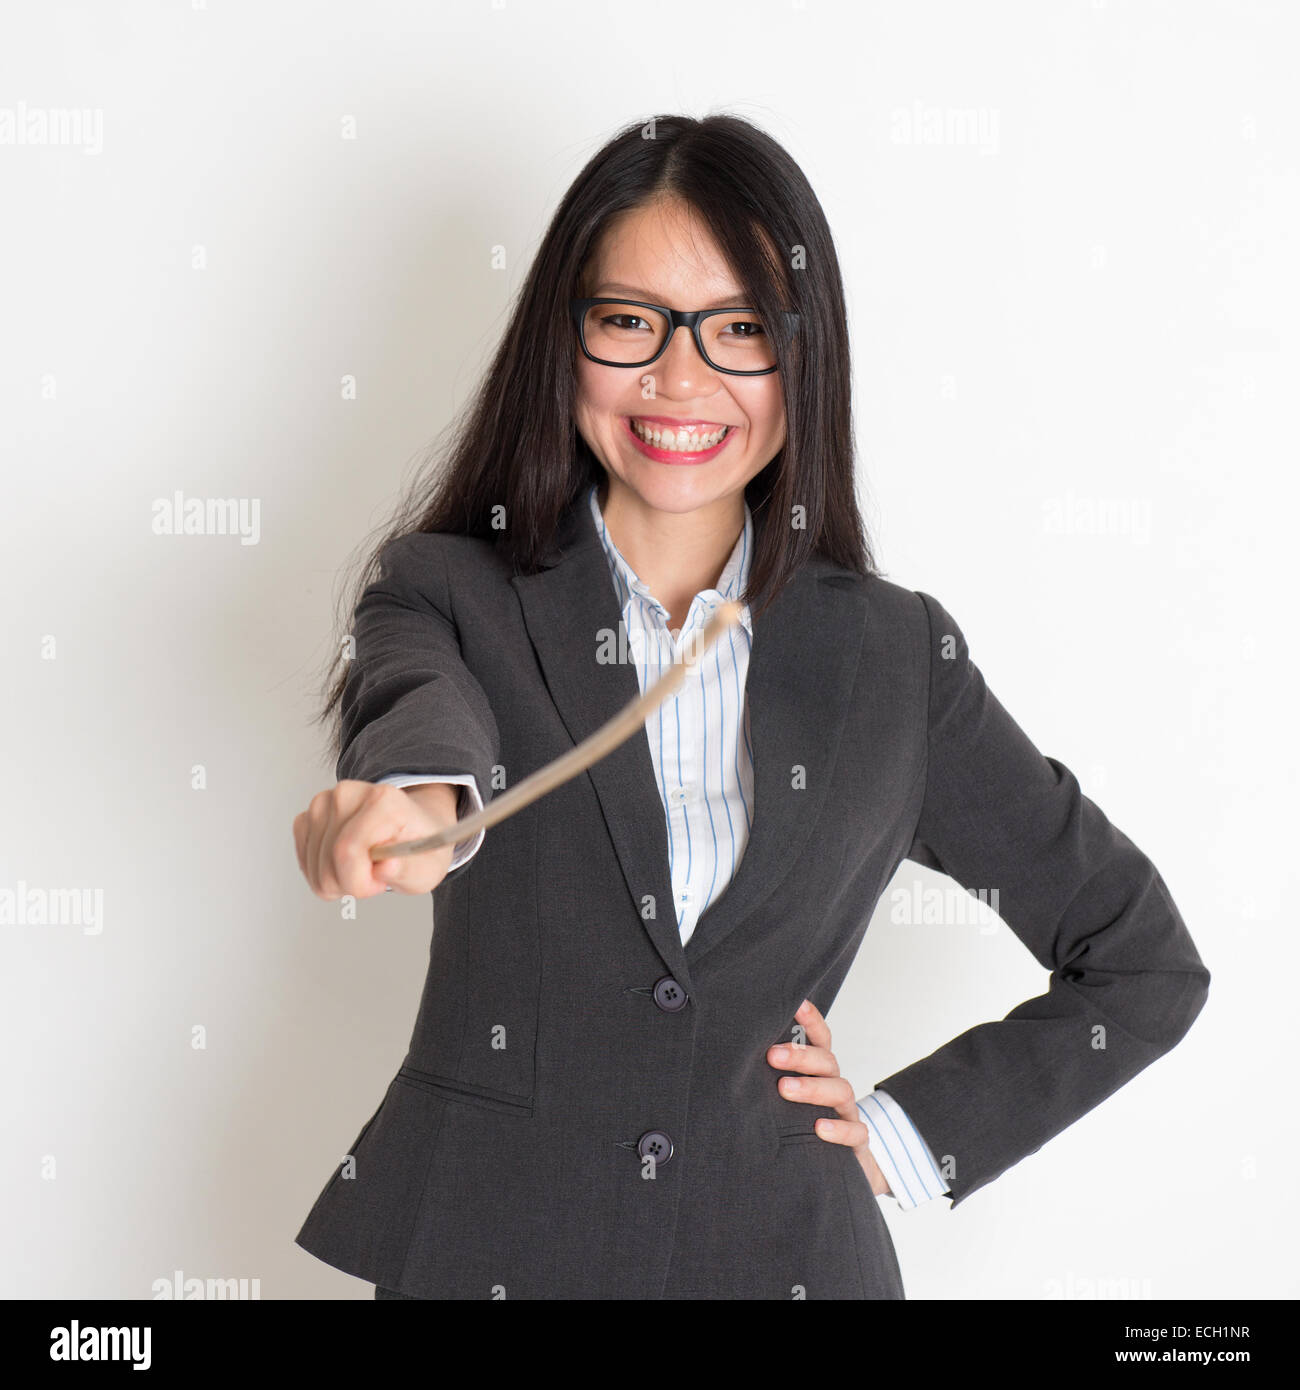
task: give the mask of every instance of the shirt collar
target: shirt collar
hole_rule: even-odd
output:
[[[604,522],[597,498],[598,485],[594,483],[587,493],[595,527],[620,593],[627,591],[633,596],[640,596],[666,619],[667,613],[663,606],[650,592],[615,545]],[[748,580],[753,549],[753,527],[752,516],[748,503],[744,501],[744,527],[725,565],[715,588],[704,592],[718,592],[723,599],[734,599],[739,596]],[[751,614],[748,604],[742,604],[741,622],[752,638]],[[623,607],[632,601],[630,596]]]

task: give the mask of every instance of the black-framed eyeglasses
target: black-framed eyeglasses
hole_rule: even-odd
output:
[[[744,307],[681,311],[664,306],[614,297],[572,298],[570,308],[584,355],[597,364],[634,368],[648,366],[665,352],[677,327],[690,329],[700,355],[709,366],[721,372],[739,375],[764,375],[777,369],[776,344],[766,322],[754,309]],[[787,342],[799,326],[800,314],[782,310],[780,330]]]

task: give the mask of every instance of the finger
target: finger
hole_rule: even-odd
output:
[[[390,833],[389,826],[398,824],[392,812],[394,803],[405,806],[406,798],[390,786],[345,779],[332,790],[330,833],[325,846],[324,860],[335,883],[337,896],[371,896],[384,887],[373,878],[368,849],[373,840],[366,836],[380,838]],[[364,859],[358,864],[358,836]]]
[[[376,880],[383,886],[391,886],[395,891],[410,895],[426,893],[445,876],[450,867],[454,847],[450,845],[415,856],[394,856],[374,863],[373,870]],[[405,832],[396,832],[391,839],[406,838]]]
[[[307,818],[304,812],[295,817],[293,824],[293,834],[297,861],[301,872],[307,878],[307,863],[305,853],[307,829]]]
[[[335,900],[341,896],[329,859],[329,852],[333,836],[335,798],[332,792],[323,791],[315,796],[309,806],[308,860],[314,889],[318,896],[326,900]]]
[[[306,877],[312,890],[317,896],[321,896],[318,869],[320,842],[324,829],[326,814],[324,799],[325,792],[314,795],[304,813],[303,850]]]
[[[869,1140],[869,1131],[866,1125],[860,1121],[856,1121],[819,1117],[813,1126],[818,1136],[829,1142],[840,1144],[856,1149]]]
[[[822,1047],[785,1043],[775,1045],[767,1051],[770,1064],[781,1070],[797,1071],[811,1075],[835,1076],[839,1074],[838,1062],[833,1053]]]
[[[782,1096],[793,1101],[833,1107],[840,1111],[847,1106],[856,1104],[853,1088],[847,1079],[837,1076],[821,1077],[781,1077],[778,1082],[778,1088]]]
[[[367,799],[338,821],[329,858],[330,867],[341,894],[359,898],[368,898],[383,892],[387,884],[374,873],[378,865],[371,859],[369,851],[372,845],[397,836],[399,829],[390,810],[380,803]]]
[[[831,1046],[831,1031],[823,1015],[810,1000],[804,1000],[795,1016],[797,1022],[803,1026],[808,1042],[812,1045],[830,1050]]]

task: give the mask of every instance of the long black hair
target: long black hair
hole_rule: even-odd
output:
[[[578,346],[568,301],[583,294],[586,268],[608,223],[621,213],[664,199],[681,200],[708,227],[745,291],[745,302],[774,324],[784,309],[800,314],[799,330],[789,342],[774,338],[787,422],[783,449],[745,486],[756,534],[745,600],[757,617],[813,551],[860,574],[878,573],[855,498],[849,348],[843,287],[833,241],[822,209],[802,170],[774,138],[737,116],[717,113],[701,119],[665,114],[624,127],[588,161],[559,204],[508,317],[509,326],[476,392],[451,430],[451,442],[420,469],[373,548],[341,615],[349,620],[366,586],[378,575],[380,554],[390,539],[414,531],[468,534],[492,540],[518,573],[531,573],[553,539],[559,519],[605,471],[573,424]],[[326,677],[326,700],[317,722],[334,717],[334,749],[338,753],[340,704],[349,666],[339,641]],[[506,531],[493,526],[494,513],[507,519]]]

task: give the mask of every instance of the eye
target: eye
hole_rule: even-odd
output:
[[[649,327],[648,322],[639,316],[628,313],[618,313],[603,316],[600,321],[603,326],[621,329],[629,329],[633,323]]]
[[[743,338],[753,338],[765,336],[765,330],[760,323],[750,320],[732,321],[724,326],[724,331],[730,336],[735,336]],[[731,332],[735,328],[743,331],[736,333]]]

